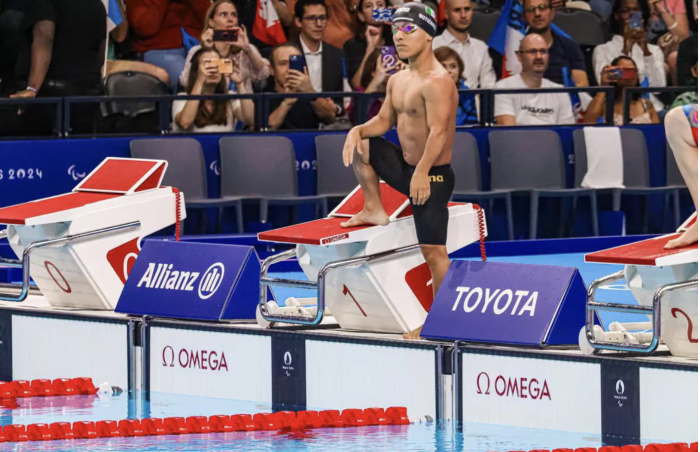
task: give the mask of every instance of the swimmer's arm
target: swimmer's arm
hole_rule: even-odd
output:
[[[396,114],[391,97],[393,89],[393,84],[396,79],[396,76],[391,76],[387,85],[386,95],[379,113],[374,117],[360,126],[358,128],[361,138],[365,139],[384,135],[387,132],[393,127],[396,122]]]
[[[454,120],[451,120],[452,111],[456,108],[453,102],[445,101],[449,99],[453,100],[456,97],[454,92],[455,86],[451,80],[446,77],[437,78],[430,83],[427,83],[423,89],[423,96],[425,101],[427,125],[430,131],[426,143],[423,155],[416,168],[416,173],[428,174],[433,165],[442,153],[446,144],[449,128],[454,126]]]

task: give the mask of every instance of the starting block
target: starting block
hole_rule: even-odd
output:
[[[626,265],[624,270],[595,280],[588,289],[586,326],[580,332],[579,341],[580,349],[589,355],[605,350],[628,351],[642,353],[653,353],[662,339],[673,355],[698,358],[697,322],[698,318],[698,247],[697,243],[686,247],[669,250],[663,249],[669,240],[676,238],[698,219],[696,212],[674,233],[586,255],[585,261],[590,262]],[[624,278],[639,305],[595,302],[595,295],[598,288]],[[607,332],[593,322],[597,310],[604,310],[648,315],[650,322],[625,323],[613,322]]]
[[[0,209],[0,223],[9,226],[0,233],[0,238],[7,238],[12,249],[21,260],[3,259],[0,264],[23,267],[23,278],[19,295],[1,294],[0,300],[20,302],[27,297],[31,277],[51,305],[55,306],[113,310],[140,249],[140,242],[143,237],[185,219],[184,197],[175,188],[160,186],[167,167],[167,161],[114,158],[107,158],[69,193]]]
[[[342,328],[366,331],[401,333],[409,332],[423,324],[432,304],[433,294],[431,272],[419,249],[411,207],[408,198],[383,182],[380,186],[384,208],[391,220],[387,226],[363,226],[344,228],[339,224],[361,211],[364,205],[364,197],[359,186],[341,202],[339,206],[325,218],[297,225],[260,233],[258,237],[262,241],[295,245],[294,249],[269,257],[262,263],[260,301],[257,318],[259,324],[266,327],[273,326],[275,322],[310,325],[319,325],[325,315],[331,313]],[[449,203],[449,214],[447,251],[451,253],[485,237],[486,231],[482,210],[474,204]],[[289,299],[285,308],[272,301],[268,301],[268,286],[298,287],[317,290],[317,298]],[[268,273],[271,265],[295,256],[309,281],[269,278]]]

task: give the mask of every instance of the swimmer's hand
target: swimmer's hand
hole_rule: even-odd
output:
[[[363,153],[361,145],[362,139],[360,132],[359,125],[351,129],[347,135],[346,140],[343,151],[343,161],[346,168],[352,164],[355,150],[361,155]]]
[[[426,173],[415,171],[412,177],[410,185],[410,196],[414,205],[423,205],[428,199],[430,195],[430,176]]]

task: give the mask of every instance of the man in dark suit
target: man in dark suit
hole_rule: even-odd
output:
[[[299,41],[295,43],[302,49],[308,70],[308,74],[313,88],[315,92],[343,92],[343,80],[342,61],[343,55],[342,50],[323,41],[328,23],[328,11],[324,0],[299,0],[295,5],[295,23],[300,30]],[[342,98],[334,99],[338,116],[343,115]]]

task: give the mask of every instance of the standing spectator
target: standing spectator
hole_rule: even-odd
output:
[[[177,81],[184,67],[187,52],[183,42],[182,28],[191,36],[197,36],[204,27],[204,17],[210,5],[210,0],[128,0],[127,7],[127,14],[129,23],[133,32],[132,46],[136,52],[143,54],[143,61],[165,69],[172,83],[176,89]]]
[[[496,95],[495,104],[495,118],[498,125],[542,125],[575,124],[571,102],[567,93],[548,93],[534,94]],[[522,67],[521,73],[496,82],[495,89],[520,89],[559,88],[563,86],[555,83],[543,77],[547,70],[548,58],[548,48],[545,39],[538,34],[530,34],[521,41],[517,55]]]
[[[643,17],[643,24],[649,18],[649,11],[641,8],[638,0],[617,0],[613,6],[613,21],[611,25],[612,38],[609,42],[595,47],[593,54],[593,63],[598,83],[601,84],[601,75],[604,67],[610,65],[613,60],[620,56],[627,56],[633,59],[638,69],[640,80],[647,79],[649,86],[654,87],[666,87],[666,73],[663,53],[659,47],[648,43],[646,32],[642,29],[631,29],[629,25],[630,15],[634,12],[641,12]]]
[[[624,89],[628,87],[638,87],[640,83],[637,68],[633,59],[627,56],[621,56],[612,61],[610,65],[604,67],[600,76],[602,86],[613,86],[615,90],[614,113],[614,125],[621,126],[624,122]],[[633,93],[629,108],[629,116],[631,124],[659,124],[659,118],[651,102],[641,97],[640,93]],[[605,111],[605,94],[599,91],[589,105],[584,117],[584,123],[596,123],[604,117]],[[629,73],[634,74],[634,77],[620,77],[621,70],[625,70]]]
[[[482,41],[470,36],[469,31],[472,21],[473,12],[471,0],[442,0],[447,2],[445,8],[447,27],[441,35],[435,37],[433,41],[433,50],[446,46],[455,50],[461,59],[464,67],[462,77],[466,82],[467,86],[472,89],[483,88],[492,88],[496,82],[496,76],[491,59],[488,52],[488,46]]]
[[[252,100],[227,100],[210,99],[206,100],[177,100],[173,102],[172,110],[174,130],[180,132],[233,132],[236,128],[236,121],[242,121],[247,126],[252,126],[254,121],[254,106]],[[189,89],[187,93],[193,95],[227,94],[230,79],[239,84],[242,94],[246,94],[245,84],[241,83],[242,74],[234,60],[233,65],[233,73],[229,76],[219,73],[219,54],[214,50],[200,49],[193,55],[188,80]]]
[[[385,0],[362,0],[359,4],[359,9],[355,12],[356,28],[355,36],[344,43],[343,49],[347,71],[350,78],[350,85],[354,90],[361,86],[360,80],[362,76],[365,66],[370,60],[370,55],[383,46],[393,46],[393,39],[390,26],[373,20],[372,15],[372,9],[386,8],[387,4]]]
[[[336,117],[336,105],[332,100],[323,98],[310,99],[287,98],[283,99],[271,99],[269,103],[269,111],[273,112],[269,115],[269,126],[271,130],[284,129],[317,129],[323,124],[329,124],[334,122]],[[273,64],[274,88],[270,91],[280,93],[311,93],[316,92],[308,76],[308,70],[303,74],[289,68],[289,56],[294,55],[302,55],[300,50],[294,43],[287,43],[276,46],[272,51],[271,56]]]
[[[576,86],[583,87],[588,86],[588,81],[584,57],[579,46],[572,40],[554,33],[551,28],[551,24],[554,18],[555,12],[551,4],[551,0],[524,0],[524,18],[529,27],[529,32],[541,35],[544,39],[549,49],[549,63],[547,71],[544,75],[547,79],[560,84],[564,84],[564,71],[568,69]]]
[[[201,40],[201,46],[194,46],[188,53],[184,67],[179,79],[182,86],[187,89],[190,70],[190,61],[193,55],[202,47],[216,50],[221,58],[230,58],[235,60],[241,72],[246,92],[253,93],[253,83],[264,82],[270,75],[269,64],[268,60],[262,58],[257,48],[250,42],[246,26],[239,26],[238,11],[232,0],[218,0],[210,5],[205,17],[206,25]],[[238,34],[238,40],[234,42],[213,42],[214,30],[235,30]]]
[[[456,122],[456,126],[462,126],[479,123],[475,96],[468,93],[459,92],[459,91],[468,90],[469,88],[463,75],[465,71],[464,68],[464,63],[457,52],[453,49],[444,45],[434,50],[435,57],[449,73],[457,87],[459,94],[459,103],[457,107]]]
[[[343,84],[342,51],[338,48],[324,41],[325,34],[328,23],[328,11],[324,0],[299,0],[295,5],[295,23],[301,30],[298,43],[305,59],[311,84],[315,92],[340,92],[344,90]],[[335,100],[337,115],[343,115],[343,98]]]
[[[24,4],[26,44],[19,54],[15,73],[17,92],[10,96],[16,98],[55,97],[82,95],[99,95],[101,91],[101,70],[106,34],[106,10],[101,0],[29,0]],[[97,105],[85,104],[72,107],[72,127],[78,132],[91,131]],[[37,131],[53,122],[54,116],[40,105],[27,109],[24,121]]]
[[[24,21],[23,4],[25,0],[4,0],[0,2],[0,55],[3,55],[0,59],[0,95],[4,95],[8,92],[15,89],[15,71],[19,50],[24,47],[24,40],[26,37],[22,28]]]

